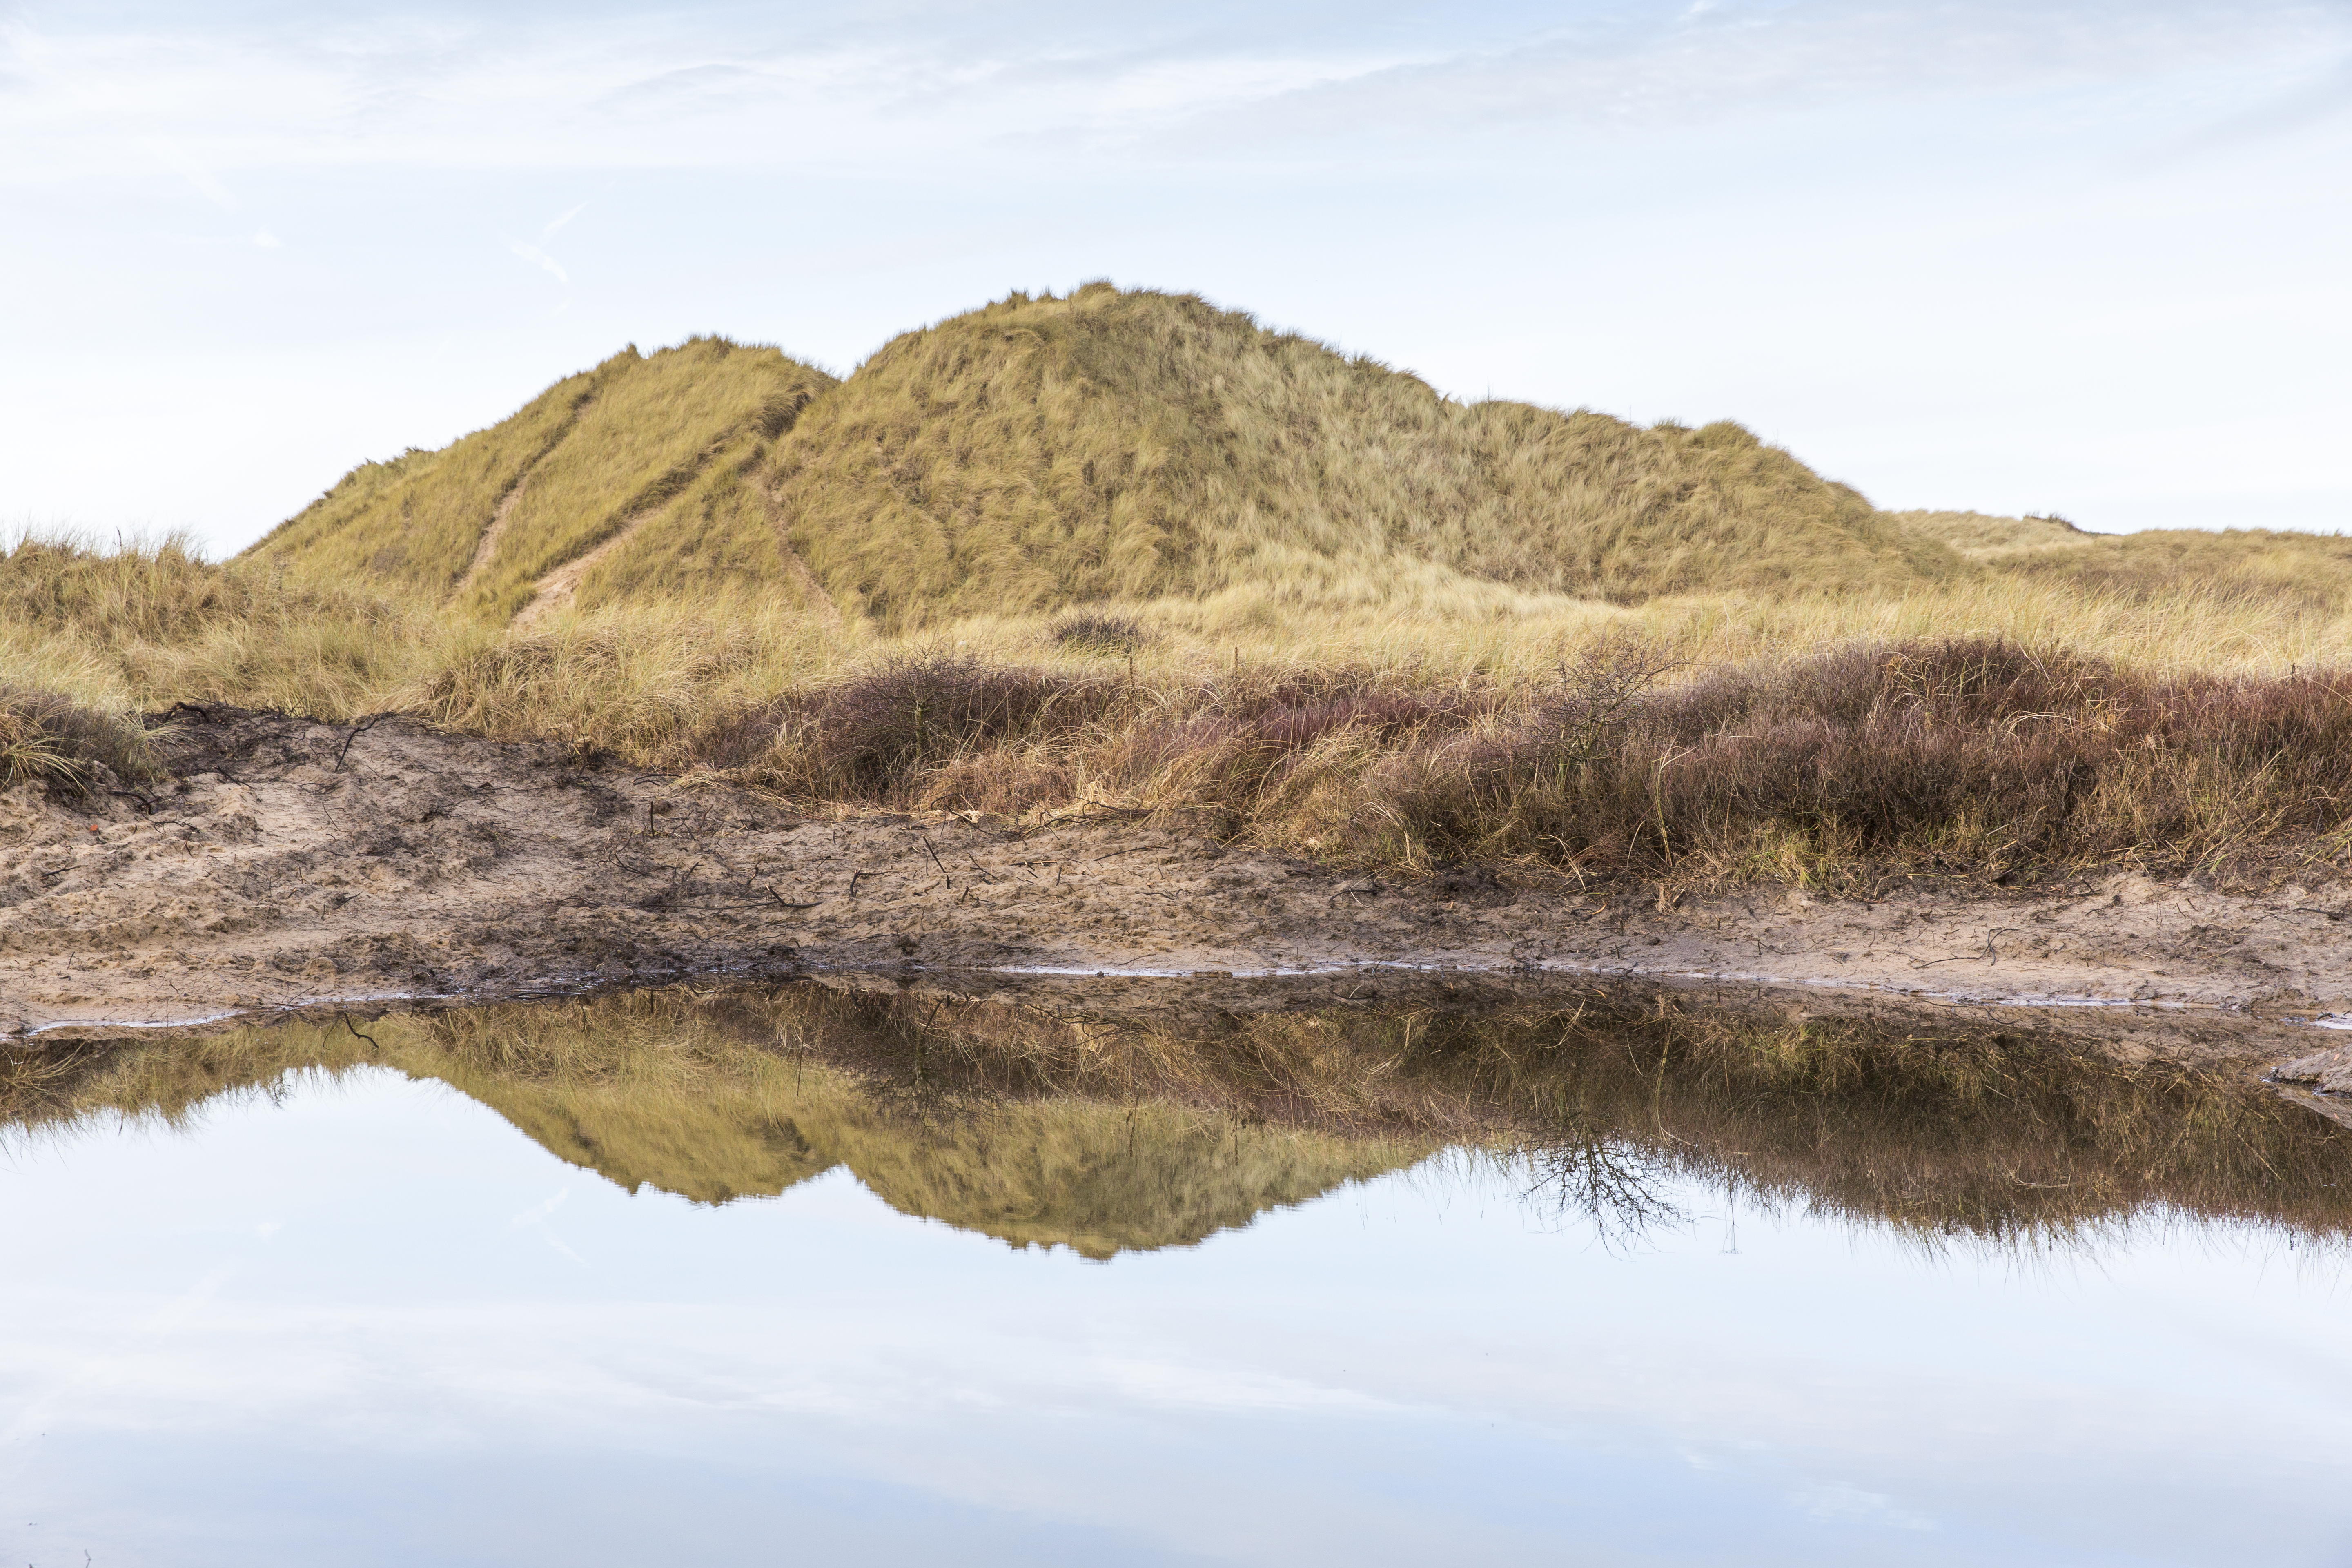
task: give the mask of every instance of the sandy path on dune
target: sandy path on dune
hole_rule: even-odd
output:
[[[2124,876],[2056,894],[1990,900],[1926,889],[1871,902],[1813,902],[1772,889],[1659,909],[1654,900],[1526,890],[1470,875],[1423,881],[1346,873],[1119,820],[1068,821],[1016,834],[1003,823],[870,813],[808,818],[767,797],[596,764],[553,745],[446,737],[403,718],[358,731],[277,715],[184,711],[164,743],[179,782],[91,800],[59,802],[27,785],[0,796],[0,1034],[186,1022],[233,1010],[846,967],[1215,974],[1383,964],[1673,977],[1787,989],[1818,1009],[1971,1007],[2096,1020],[2160,1054],[2283,1057],[2322,1050],[2336,1038],[2309,1026],[2352,1011],[2352,889],[2289,889],[2259,900]]]

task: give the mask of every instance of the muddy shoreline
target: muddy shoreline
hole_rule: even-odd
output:
[[[397,716],[358,728],[217,707],[181,711],[160,742],[173,781],[68,800],[25,785],[0,797],[0,1039],[118,1034],[266,1014],[583,992],[622,985],[860,972],[971,994],[1145,984],[1170,999],[1286,979],[1303,996],[1378,994],[1475,975],[1484,984],[1637,982],[1733,1004],[1927,1024],[2062,1031],[2133,1057],[2297,1064],[2314,1087],[2352,1090],[2352,1047],[2324,1026],[2352,1021],[2352,888],[2292,886],[2258,899],[2126,875],[2010,899],[1926,888],[1872,901],[1819,901],[1771,889],[1679,904],[1519,887],[1472,870],[1423,880],[1341,872],[1106,814],[1038,825],[869,812],[809,816],[769,796],[611,765],[591,751],[454,737]]]

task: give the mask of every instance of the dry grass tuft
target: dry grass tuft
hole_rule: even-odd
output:
[[[1125,693],[1118,683],[1043,670],[990,665],[966,654],[896,653],[860,674],[725,717],[698,739],[713,765],[761,768],[782,789],[826,798],[880,803],[898,799],[909,784],[960,767],[980,752],[1071,738],[1101,722]]]
[[[114,780],[134,782],[156,777],[160,772],[141,728],[118,716],[93,712],[55,694],[28,689],[0,680],[0,789],[30,781],[55,790],[79,794]]]
[[[2157,678],[2080,656],[1994,641],[1958,641],[1851,648],[1753,669],[1707,672],[1622,707],[1595,734],[1590,703],[1577,697],[1535,706],[1507,727],[1415,748],[1370,771],[1366,786],[1412,854],[1439,858],[1537,858],[1602,879],[1687,875],[1712,881],[1766,873],[1836,882],[1892,870],[1923,870],[2004,881],[2122,862],[2167,870],[2238,871],[2276,860],[2340,862],[2352,827],[2352,685],[2337,676]]]
[[[845,650],[808,621],[719,598],[698,610],[677,605],[567,615],[503,636],[477,632],[446,639],[435,665],[387,697],[387,704],[411,707],[449,729],[502,739],[549,739],[603,747],[641,764],[683,768],[709,762],[710,748],[696,741],[719,715],[737,712],[835,667]]]
[[[104,551],[70,540],[22,540],[0,557],[0,660],[21,682],[59,693],[89,708],[113,712],[165,708],[176,701],[228,702],[342,720],[370,710],[437,655],[443,635],[428,616],[400,603],[329,584],[264,562],[207,563],[180,539]]]
[[[1150,640],[1150,634],[1141,622],[1131,616],[1091,611],[1062,616],[1049,628],[1052,644],[1062,649],[1085,654],[1121,656],[1132,655]]]
[[[1550,867],[1588,882],[1738,883],[1760,878],[1841,888],[1916,872],[2011,883],[2115,864],[2249,877],[2340,864],[2352,844],[2352,685],[2333,675],[2158,677],[2083,656],[1981,638],[1865,646],[1767,663],[1685,670],[1653,643],[1624,637],[1595,644],[1538,680],[1370,668],[1241,670],[1212,679],[1142,682],[1089,672],[991,664],[967,655],[894,656],[870,669],[723,715],[687,741],[696,757],[808,798],[1017,815],[1088,803],[1202,812],[1230,837],[1350,861],[1418,867],[1468,861]]]

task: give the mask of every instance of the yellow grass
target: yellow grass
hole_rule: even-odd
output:
[[[22,541],[0,561],[0,666],[19,684],[58,692],[92,708],[111,711],[152,710],[178,701],[223,702],[335,718],[368,710],[436,661],[446,637],[430,614],[411,603],[388,599],[267,562],[206,563],[183,540],[170,539],[105,552],[70,541]]]
[[[541,578],[637,525],[675,533],[682,519],[708,515],[726,477],[759,461],[811,398],[833,384],[832,378],[777,353],[705,337],[644,357],[632,348],[593,369],[559,383],[511,418],[436,452],[412,452],[387,464],[367,464],[254,547],[249,556],[373,584],[383,592],[448,603],[466,616],[502,625],[530,603]],[[684,540],[651,555],[642,574],[654,589],[677,585],[660,563],[696,551],[723,578],[730,562],[709,534],[686,523]],[[773,579],[775,547],[737,563],[741,574]],[[740,531],[760,531],[730,514]],[[757,541],[733,542],[739,555]]]
[[[992,657],[1036,658],[1045,619],[1073,605],[1135,617],[1158,634],[1138,656],[1144,669],[1192,669],[1227,660],[1403,663],[1499,672],[1546,668],[1597,630],[1637,629],[1691,659],[1752,657],[1856,638],[1991,633],[2159,667],[2263,670],[2334,659],[2352,588],[2352,541],[2253,533],[2090,536],[2056,519],[1882,511],[1734,426],[1637,427],[1597,415],[1445,400],[1415,378],[1183,297],[1097,286],[1063,299],[1018,295],[895,340],[842,383],[776,353],[705,338],[643,358],[632,350],[554,386],[511,419],[446,449],[363,467],[250,553],[320,582],[373,586],[390,602],[562,642],[575,615],[598,641],[673,646],[682,618],[721,628],[793,625],[791,670],[803,674],[901,638],[941,641]],[[715,662],[680,647],[686,670],[648,679],[667,689]],[[758,683],[736,664],[721,681],[733,693]]]
[[[493,623],[504,621],[528,603],[539,578],[613,538],[634,522],[672,508],[707,467],[734,453],[738,464],[749,458],[748,448],[786,426],[813,392],[831,380],[772,351],[747,350],[717,339],[701,339],[634,363],[583,410],[575,431],[531,471],[482,569],[463,589],[462,605]]]
[[[989,660],[1095,670],[1130,668],[1145,682],[1188,680],[1244,668],[1359,666],[1448,680],[1474,673],[1507,682],[1546,680],[1598,634],[1635,631],[1688,668],[1774,658],[1848,642],[1981,634],[2091,654],[2155,671],[2263,674],[2341,663],[2352,634],[2344,601],[2253,595],[2190,583],[2160,596],[2044,577],[1979,576],[1937,587],[1853,596],[1679,595],[1633,606],[1475,584],[1406,580],[1391,603],[1291,598],[1278,588],[1236,587],[1206,597],[1111,602],[1149,634],[1132,655],[1066,649],[1052,638],[1053,615],[969,616],[896,639],[866,621],[834,622],[782,595],[667,596],[564,610],[520,631],[454,624],[409,600],[355,593],[262,558],[213,565],[172,541],[116,552],[33,542],[0,561],[0,660],[15,681],[109,711],[154,710],[182,700],[278,708],[337,721],[390,708],[415,708],[467,732],[594,741],[645,763],[683,763],[676,742],[710,717],[910,649],[961,651]]]
[[[220,700],[339,720],[401,708],[467,732],[596,743],[645,765],[687,769],[719,753],[709,736],[781,698],[914,653],[1128,680],[1127,715],[1200,710],[1200,693],[1236,674],[1348,668],[1397,689],[1475,687],[1493,712],[1528,705],[1601,638],[1638,639],[1672,681],[1860,644],[1976,637],[2103,659],[2148,675],[2269,675],[2341,667],[2352,625],[2352,540],[2243,532],[2091,536],[2057,519],[1882,511],[1734,426],[1635,427],[1598,415],[1444,400],[1415,378],[1181,297],[1089,286],[1066,299],[1014,297],[896,340],[841,383],[776,353],[705,338],[643,357],[633,349],[551,388],[512,418],[448,447],[363,467],[240,559],[215,565],[173,541],[110,552],[32,541],[0,561],[0,665],[8,681],[108,714]],[[1320,816],[1358,809],[1353,778],[1376,754],[1342,736],[1300,763],[1274,841],[1314,847]],[[1192,783],[1125,768],[1079,781],[1132,805],[1178,800]],[[1136,627],[1136,638],[1057,639],[1059,618],[1075,609]],[[1068,787],[1076,761],[1038,762]]]
[[[1195,299],[1090,286],[1066,299],[1014,297],[892,342],[810,411],[776,458],[777,486],[798,548],[835,598],[897,629],[976,609],[1032,609],[1101,598],[1203,595],[1243,584],[1294,597],[1382,596],[1394,574],[1627,600],[1713,584],[1801,592],[1932,581],[1959,568],[1949,550],[1884,522],[1864,500],[1735,426],[1637,427],[1602,415],[1444,399],[1416,377],[1283,333]]]
[[[643,359],[632,350],[554,386],[511,419],[439,451],[363,466],[253,552],[431,600],[498,625],[542,596],[591,607],[726,588],[839,610],[899,634],[964,614],[1033,611],[1109,597],[1200,597],[1239,587],[1296,602],[1365,604],[1559,594],[1621,603],[1705,589],[1804,594],[1925,585],[1965,574],[1960,555],[1734,425],[1638,427],[1602,415],[1442,398],[1421,380],[1183,297],[1090,285],[1066,299],[1019,295],[893,341],[842,384],[778,353],[703,338]]]
[[[414,449],[388,462],[363,463],[317,501],[271,532],[251,553],[258,559],[300,563],[324,579],[367,581],[385,589],[440,598],[458,584],[501,502],[512,494],[524,475],[572,432],[583,408],[636,360],[625,353],[595,368],[561,381],[509,418],[436,452]]]

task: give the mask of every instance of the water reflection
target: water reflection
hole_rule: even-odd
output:
[[[1531,1201],[1622,1239],[1685,1217],[1667,1193],[1695,1180],[1739,1202],[1885,1226],[1920,1242],[2039,1246],[2090,1238],[2144,1212],[2284,1226],[2306,1241],[2337,1243],[2352,1231],[2352,1131],[2266,1090],[2248,1069],[2128,1061],[2065,1037],[1805,1017],[1769,1007],[1696,1008],[1668,993],[1600,986],[1521,994],[1434,985],[1365,1005],[1269,993],[1246,1010],[1100,990],[984,1000],[898,985],[808,983],[712,994],[681,989],[424,1014],[285,1023],[184,1041],[64,1046],[7,1058],[0,1111],[19,1139],[118,1116],[182,1121],[215,1096],[270,1091],[289,1072],[381,1065],[449,1085],[499,1114],[553,1154],[634,1191],[649,1186],[709,1205],[777,1194],[841,1166],[896,1209],[1020,1244],[1065,1245],[1090,1258],[1186,1244],[1452,1146],[1510,1163]]]
[[[1243,1008],[1164,988],[1049,990],[990,1000],[843,983],[306,1023],[192,1039],[8,1055],[0,1187],[0,1561],[36,1564],[580,1563],[670,1562],[1420,1563],[1458,1558],[1751,1564],[2343,1563],[2351,1549],[2343,1129],[2263,1093],[2248,1073],[2124,1064],[2074,1042],[1893,1031],[1618,991],[1400,993],[1370,1005],[1265,991]]]

